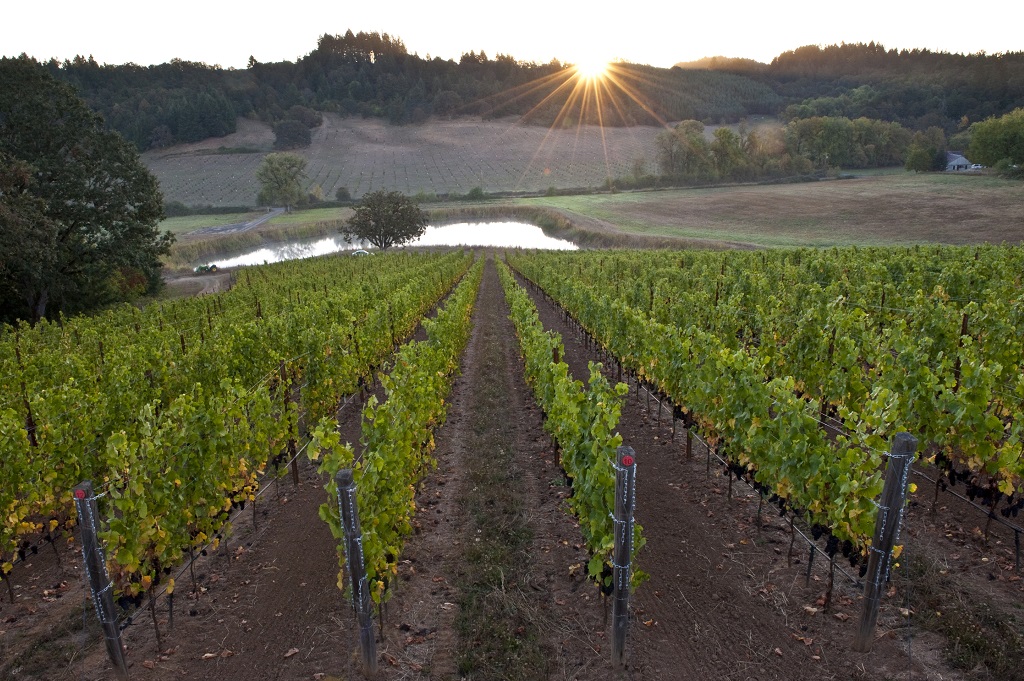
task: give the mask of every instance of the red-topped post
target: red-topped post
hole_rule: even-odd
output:
[[[632,448],[623,446],[616,450],[616,482],[614,524],[612,635],[612,664],[617,668],[623,667],[625,643],[628,627],[628,606],[631,578],[631,560],[634,532],[633,511],[635,503],[635,478],[636,468],[635,453]]]

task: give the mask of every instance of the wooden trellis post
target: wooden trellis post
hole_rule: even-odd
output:
[[[355,609],[359,634],[359,642],[363,671],[366,676],[372,678],[377,674],[376,644],[372,624],[372,607],[366,575],[360,522],[356,500],[356,489],[352,469],[343,469],[336,474],[335,478],[338,491],[339,505],[344,532],[346,561],[351,584],[353,604]]]
[[[612,664],[617,668],[624,666],[624,651],[628,625],[628,606],[631,577],[631,560],[634,530],[633,513],[635,502],[635,485],[636,463],[633,448],[622,446],[617,449],[615,507],[614,516],[613,593],[612,622]]]
[[[129,677],[120,630],[117,620],[112,592],[113,588],[107,570],[104,555],[98,539],[99,512],[91,481],[82,481],[73,491],[79,524],[82,530],[82,549],[85,569],[96,614],[103,631],[104,641],[116,675],[122,681],[128,681]]]
[[[895,436],[888,459],[885,482],[877,514],[875,531],[869,553],[864,596],[864,606],[853,648],[857,652],[870,652],[881,598],[889,573],[893,546],[897,540],[905,503],[910,469],[917,449],[917,439],[902,431]]]

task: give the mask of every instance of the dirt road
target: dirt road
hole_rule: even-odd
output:
[[[220,235],[239,233],[251,230],[284,213],[285,208],[272,208],[262,215],[250,221],[242,223],[235,223],[199,229],[189,233],[193,235],[209,235],[213,234]]]

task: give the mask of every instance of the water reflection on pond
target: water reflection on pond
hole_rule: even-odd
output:
[[[460,223],[438,226],[428,226],[423,236],[409,245],[416,246],[457,246],[461,245],[512,248],[522,248],[556,250],[578,250],[578,246],[572,242],[548,236],[538,226],[517,222],[488,222],[484,223]]]
[[[210,262],[220,268],[225,268],[272,263],[288,260],[306,258],[324,255],[355,247],[340,235],[333,237],[321,237],[314,239],[299,240],[294,242],[270,245],[232,257],[220,257]]]
[[[474,246],[508,248],[523,248],[557,250],[577,250],[578,246],[572,242],[547,236],[539,227],[519,222],[485,222],[481,223],[459,223],[437,226],[428,226],[423,236],[408,245],[413,246]],[[341,235],[330,237],[321,237],[267,246],[232,257],[221,257],[209,262],[223,268],[261,264],[319,256],[366,246],[346,241]]]

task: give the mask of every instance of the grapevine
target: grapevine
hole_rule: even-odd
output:
[[[587,388],[570,376],[564,358],[564,348],[558,334],[544,330],[534,305],[527,294],[516,282],[506,266],[499,262],[499,273],[523,353],[527,381],[546,416],[544,426],[559,444],[561,464],[572,481],[571,508],[577,517],[591,556],[588,566],[588,576],[608,587],[611,583],[614,543],[615,472],[614,465],[617,447],[621,445],[621,435],[615,431],[621,412],[621,398],[629,390],[625,384],[610,385],[601,372],[601,364],[589,363],[590,376]],[[639,523],[634,526],[632,563],[645,542]],[[632,570],[632,587],[638,586],[648,577],[642,570]]]
[[[126,305],[98,315],[0,329],[0,374],[19,389],[0,395],[0,438],[11,455],[4,458],[0,547],[0,566],[7,575],[27,537],[70,527],[75,518],[69,490],[82,479],[92,479],[98,491],[110,572],[118,593],[137,601],[184,555],[231,530],[226,524],[230,510],[253,500],[262,474],[297,436],[300,422],[327,415],[364,383],[424,314],[466,270],[472,257],[455,252],[444,255],[394,254],[375,259],[373,266],[358,259],[326,258],[242,270],[233,288],[224,294],[137,309]]]
[[[330,499],[338,498],[334,476],[343,468],[352,468],[357,490],[357,503],[362,520],[362,546],[371,597],[379,604],[392,594],[388,587],[395,575],[405,539],[412,531],[412,521],[415,510],[415,486],[430,467],[435,467],[433,430],[444,422],[447,409],[447,397],[458,370],[460,356],[469,338],[472,312],[484,265],[481,259],[476,263],[436,317],[423,322],[428,338],[425,342],[412,341],[402,346],[395,355],[389,371],[382,371],[380,381],[386,396],[382,403],[372,395],[364,406],[362,417],[363,452],[357,457],[351,445],[340,441],[335,421],[328,417],[322,418],[313,432],[309,456],[329,478],[326,488]],[[320,516],[339,540],[344,536],[337,501],[320,506]],[[338,588],[345,589],[343,574],[346,557],[340,542]]]
[[[813,521],[863,548],[870,532],[871,500],[876,492],[881,455],[895,429],[909,430],[922,441],[927,458],[950,469],[950,480],[969,470],[970,490],[995,506],[1002,496],[1010,510],[1022,490],[1021,434],[1024,397],[1021,381],[1024,304],[1019,291],[1023,249],[998,247],[900,249],[843,249],[740,253],[677,253],[553,254],[518,256],[514,264],[562,303],[608,349],[683,408],[714,444],[721,441],[734,466],[790,505],[807,511]]]

